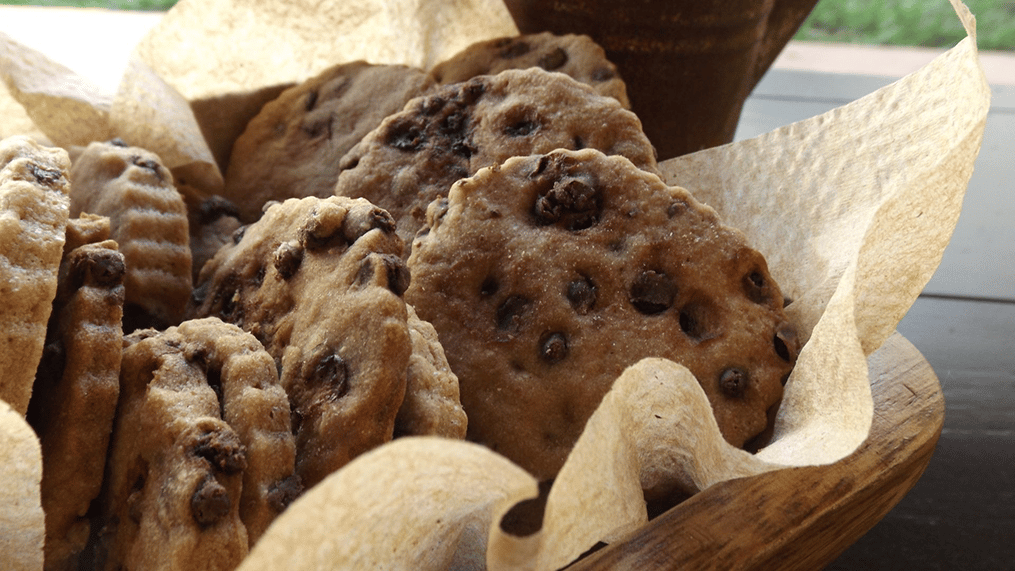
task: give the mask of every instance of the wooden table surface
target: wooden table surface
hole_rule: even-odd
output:
[[[1015,86],[995,86],[983,144],[955,232],[938,270],[899,327],[899,331],[921,351],[938,376],[945,399],[945,422],[937,447],[921,480],[885,518],[826,568],[829,570],[932,569],[991,570],[1015,569],[1015,199]],[[737,137],[748,138],[798,120],[808,118],[865,95],[894,80],[880,77],[772,70],[757,88],[745,107]]]

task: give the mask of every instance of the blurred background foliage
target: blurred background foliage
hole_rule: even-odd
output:
[[[854,43],[858,44],[936,47],[951,47],[966,36],[948,0],[821,0],[794,38],[798,40]],[[979,49],[1015,51],[1015,0],[965,0],[977,19]],[[0,0],[0,4],[23,5],[96,7],[121,10],[169,10],[178,0]]]

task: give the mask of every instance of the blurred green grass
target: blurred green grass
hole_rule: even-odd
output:
[[[795,37],[799,40],[881,45],[940,47],[951,47],[966,36],[948,0],[820,0]],[[979,49],[1015,51],[1015,0],[965,0],[977,19]],[[178,0],[0,0],[0,4],[25,5],[94,7],[124,10],[168,10]]]
[[[939,47],[951,47],[967,36],[948,0],[820,0],[794,38],[799,40],[841,42],[861,44]],[[1015,0],[965,0],[966,4],[976,17],[978,47],[985,50],[1015,50]]]
[[[177,0],[82,0],[78,1],[68,0],[0,0],[0,4],[5,5],[57,6],[62,7],[93,7],[117,10],[162,11],[167,10],[177,3]]]

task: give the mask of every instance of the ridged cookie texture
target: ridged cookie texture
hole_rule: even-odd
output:
[[[455,184],[447,200],[434,202],[428,212],[429,229],[422,231],[408,261],[413,278],[405,297],[436,329],[460,384],[462,403],[469,417],[469,438],[490,446],[541,478],[554,477],[595,408],[620,372],[644,357],[664,357],[684,364],[695,374],[712,404],[721,432],[729,442],[740,447],[767,427],[767,412],[778,403],[798,349],[794,330],[783,314],[783,298],[760,253],[750,248],[739,231],[722,225],[715,212],[678,187],[670,187],[622,157],[609,157],[595,150],[561,151],[512,159]]]
[[[18,136],[0,140],[0,297],[3,301],[0,313],[0,397],[22,416],[26,413],[37,368],[42,354],[47,325],[57,288],[57,276],[65,240],[64,235],[69,213],[69,156],[61,149],[42,147],[29,138]]]
[[[189,244],[189,228],[186,205],[174,185],[173,177],[157,155],[141,148],[129,146],[121,140],[91,143],[75,161],[72,169],[71,216],[89,213],[110,218],[111,236],[117,243],[126,260],[124,325],[127,332],[148,326],[160,328],[180,323],[192,288],[191,266],[192,260]]]
[[[45,566],[48,571],[77,569],[90,532],[89,507],[100,492],[104,476],[105,462],[119,394],[119,378],[122,349],[122,311],[125,293],[122,283],[125,271],[123,257],[112,240],[79,245],[67,252],[61,265],[59,286],[48,328],[44,355],[36,376],[35,389],[26,417],[39,436],[43,452],[42,504],[46,514]],[[76,221],[68,223],[68,236],[81,235]]]

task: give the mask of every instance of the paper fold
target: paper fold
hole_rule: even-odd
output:
[[[723,442],[699,385],[682,366],[648,359],[628,369],[597,411],[549,494],[540,530],[520,538],[502,531],[499,520],[518,501],[535,496],[538,484],[518,467],[479,445],[426,438],[398,440],[362,456],[309,491],[270,527],[240,569],[386,568],[391,569],[556,569],[601,541],[614,541],[647,519],[641,488],[672,487],[695,492],[722,481],[792,466],[832,463],[852,452],[868,435],[872,411],[866,359],[893,331],[936,268],[954,228],[981,141],[991,94],[977,57],[974,19],[962,3],[951,1],[970,36],[918,72],[846,106],[752,139],[666,161],[659,166],[667,183],[685,187],[719,212],[724,222],[743,231],[751,245],[763,253],[783,292],[793,301],[786,310],[806,341],[779,409],[771,442],[754,456]],[[181,1],[142,44],[116,97],[95,92],[63,69],[1,36],[0,73],[9,92],[55,144],[76,145],[125,133],[164,157],[178,175],[210,194],[221,182],[222,141],[209,146],[191,109],[196,103],[241,96],[307,77],[324,66],[359,58],[428,66],[470,42],[514,32],[501,3],[490,0],[429,0],[373,1],[324,7],[312,3]],[[247,53],[237,46],[258,45],[266,29],[278,38],[276,53]]]

